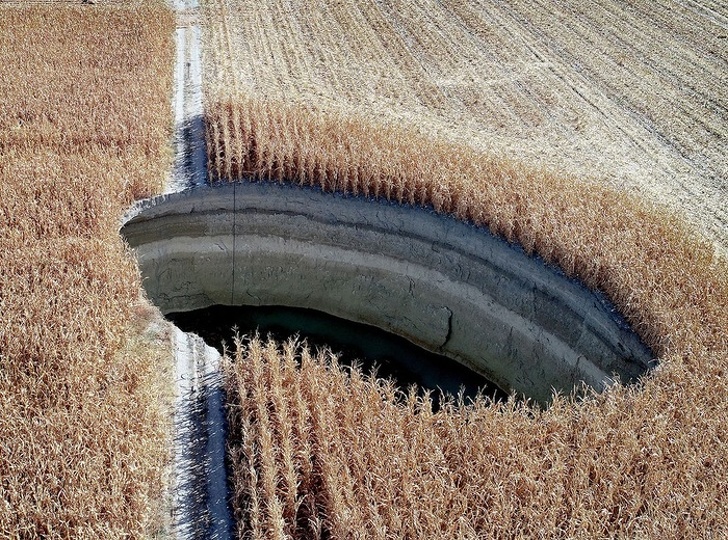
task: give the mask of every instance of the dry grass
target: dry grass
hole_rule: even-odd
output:
[[[169,162],[166,146],[169,136],[173,17],[163,5],[154,3],[145,7],[88,9],[64,6],[0,8],[0,226],[0,469],[0,538],[100,538],[143,537],[159,524],[159,501],[169,428],[159,395],[164,395],[165,346],[151,335],[142,337],[150,317],[140,295],[139,272],[117,233],[119,217],[132,199],[158,190]]]
[[[712,247],[691,234],[677,218],[640,200],[595,184],[569,177],[526,168],[515,163],[490,157],[468,147],[430,138],[402,129],[356,118],[323,113],[314,114],[292,106],[250,100],[213,104],[207,109],[208,143],[213,174],[221,178],[256,178],[318,186],[329,191],[339,191],[421,205],[432,205],[436,211],[487,226],[495,233],[522,246],[584,281],[588,286],[604,291],[621,309],[649,346],[660,355],[667,351],[672,341],[667,338],[675,328],[683,327],[686,332],[716,332],[726,312],[716,300],[724,300],[725,264],[715,257]],[[694,306],[710,326],[708,330],[677,325],[674,306]],[[719,333],[713,338],[723,344]]]
[[[607,186],[627,180],[617,175],[606,184],[576,178],[581,169],[567,159],[548,173],[525,154],[527,166],[483,152],[479,145],[464,142],[432,119],[438,103],[451,103],[429,91],[420,71],[392,71],[392,85],[379,87],[362,59],[378,49],[364,38],[379,29],[349,1],[327,8],[312,2],[294,16],[277,3],[218,2],[208,11],[211,80],[207,113],[211,174],[219,178],[252,178],[290,182],[422,205],[481,224],[606,293],[660,358],[660,368],[636,388],[617,387],[578,404],[560,397],[548,411],[537,412],[521,405],[480,404],[431,414],[426,403],[395,404],[393,388],[355,373],[347,375],[291,345],[253,343],[240,349],[237,363],[229,367],[232,458],[236,466],[236,506],[241,522],[241,537],[535,538],[722,538],[727,536],[728,465],[724,428],[728,420],[728,263],[714,252],[726,246],[723,190],[709,188],[712,168],[720,169],[726,148],[708,133],[725,133],[725,120],[706,115],[707,131],[687,127],[692,97],[681,94],[677,82],[701,73],[712,104],[725,111],[725,89],[713,86],[714,65],[723,58],[696,47],[696,15],[669,20],[660,2],[654,20],[659,36],[678,26],[676,61],[661,57],[644,73],[669,77],[669,95],[678,108],[663,117],[662,95],[651,101],[647,87],[617,99],[592,105],[625,129],[614,103],[641,96],[652,131],[628,131],[639,151],[608,147],[612,133],[596,130],[594,146],[582,158],[588,165],[595,154],[612,152],[644,169],[637,185],[654,172],[656,189],[675,189],[673,197],[689,199],[688,218],[714,239],[711,246],[664,208]],[[682,151],[684,163],[706,162],[703,171],[687,176],[700,184],[671,183],[660,159],[660,137],[668,137],[672,148],[692,146],[694,154]],[[331,20],[357,16],[362,32],[335,31],[315,26]],[[620,35],[648,49],[649,17],[633,16],[642,33]],[[566,58],[579,51],[607,60],[612,49],[576,45]],[[425,17],[417,35],[446,40],[445,32],[429,32]],[[509,26],[501,23],[481,40],[502,38]],[[391,14],[383,17],[396,31],[417,18],[396,21]],[[397,45],[385,50],[383,62],[399,62]],[[486,112],[511,94],[494,90]],[[429,51],[432,45],[407,43],[406,53]],[[405,92],[393,101],[380,97],[393,88]],[[529,118],[523,105],[510,109],[518,119]],[[403,110],[400,105],[413,96],[421,106]],[[491,6],[480,13],[504,15],[505,8]],[[701,57],[706,64],[684,62],[687,53]],[[381,100],[370,108],[352,103],[368,103],[367,95]],[[294,74],[313,72],[314,84]],[[462,8],[466,2],[446,2],[439,5]],[[585,15],[570,15],[582,28]],[[620,7],[601,1],[598,10]],[[422,118],[424,127],[415,129],[410,122]],[[594,38],[594,23],[583,31]],[[473,23],[472,34],[485,29]]]

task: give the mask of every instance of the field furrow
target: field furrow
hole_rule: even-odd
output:
[[[646,18],[631,17],[613,5],[595,6],[585,11],[577,5],[566,7],[564,18],[571,23],[549,34],[549,39],[560,43],[566,51],[590,50],[592,54],[582,57],[576,54],[571,58],[586,70],[590,79],[622,104],[643,117],[646,124],[652,127],[661,138],[671,141],[682,156],[688,158],[718,135],[726,122],[723,86],[720,80],[725,68],[719,66],[715,73],[705,68],[708,63],[692,49],[680,46],[672,34],[665,32],[655,23],[645,24]],[[653,8],[651,14],[655,19],[660,11]],[[616,57],[609,51],[621,51]],[[625,81],[631,90],[625,93]],[[661,92],[655,94],[653,88],[660,88]],[[705,109],[710,102],[712,112]],[[597,34],[596,28],[604,29]]]
[[[689,215],[700,214],[701,218],[692,220],[712,238],[725,238],[725,188],[720,178],[725,178],[726,156],[716,151],[726,131],[726,123],[721,119],[725,106],[719,105],[719,114],[705,113],[705,103],[691,96],[688,88],[690,77],[682,72],[673,73],[681,64],[672,65],[667,57],[624,43],[624,36],[610,46],[604,43],[601,34],[592,29],[610,27],[610,21],[630,19],[623,14],[607,21],[600,19],[584,24],[584,17],[570,9],[559,17],[569,25],[550,24],[547,19],[541,18],[546,12],[544,3],[541,10],[535,10],[532,4],[524,4],[520,22],[531,25],[529,31],[540,36],[541,42],[560,58],[563,66],[575,66],[584,86],[601,94],[608,101],[597,108],[602,112],[614,111],[611,123],[642,148],[632,159],[636,162],[645,162],[645,154],[661,174],[625,177],[625,181],[648,195]],[[724,89],[716,87],[711,95],[714,102],[724,102],[726,97]],[[628,26],[619,35],[649,34],[648,30],[635,30]],[[675,185],[680,186],[680,191],[689,196],[680,198],[669,197]],[[702,129],[699,118],[713,118],[709,129]],[[615,56],[608,51],[631,50],[632,55]],[[670,69],[654,68],[655,62],[660,66],[669,65]],[[588,13],[599,13],[600,9],[593,7]],[[591,51],[588,56],[578,51]],[[661,92],[655,93],[653,88],[661,88]],[[532,21],[539,21],[538,28]],[[673,48],[681,48],[676,42]]]
[[[621,78],[610,82],[614,92],[618,92],[626,73],[640,74],[640,78],[630,77],[631,82],[640,86],[642,107],[653,122],[660,126],[661,136],[677,135],[676,142],[688,156],[699,150],[717,134],[727,121],[724,86],[726,64],[718,67],[714,70],[709,69],[711,57],[705,58],[694,50],[668,45],[675,39],[673,34],[656,35],[658,25],[638,25],[631,22],[643,19],[625,16],[622,12],[610,12],[605,10],[605,16],[588,21],[589,27],[605,27],[613,29],[609,32],[610,41],[597,49],[626,51],[618,63],[610,65],[596,65],[594,74],[618,73]],[[700,140],[679,141],[686,135],[702,135],[701,131],[706,133]],[[623,69],[625,58],[637,64]],[[656,97],[650,91],[660,87],[661,91]],[[652,15],[656,20],[659,11],[653,8]],[[587,13],[593,16],[597,14],[598,9]],[[663,52],[667,50],[671,51],[667,59]],[[605,64],[610,60],[602,53]],[[706,110],[708,102],[713,111]],[[664,21],[666,26],[672,21]],[[630,36],[629,41],[623,36]]]
[[[725,3],[720,1],[706,0],[699,1],[691,0],[677,0],[677,3],[696,14],[704,18],[711,23],[715,24],[724,29],[728,29],[728,7]]]

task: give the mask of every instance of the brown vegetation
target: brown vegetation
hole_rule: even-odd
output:
[[[726,419],[725,397],[685,390],[685,369],[671,365],[641,390],[618,387],[577,405],[559,397],[549,410],[540,412],[514,404],[492,404],[484,400],[465,408],[454,402],[434,414],[429,403],[410,394],[403,404],[392,384],[363,377],[357,371],[343,372],[330,355],[314,354],[289,342],[282,346],[255,340],[239,347],[236,359],[227,366],[231,439],[230,459],[234,462],[235,508],[243,538],[723,538],[728,530],[724,513],[726,460],[721,425]],[[716,392],[726,392],[724,377],[715,368],[702,379],[711,383]],[[701,403],[690,407],[680,399],[689,394]]]
[[[433,415],[426,403],[397,404],[391,386],[352,373],[348,375],[292,345],[253,342],[239,350],[237,363],[229,367],[231,454],[236,467],[236,505],[243,535],[256,537],[521,538],[547,537],[720,538],[728,535],[724,503],[728,498],[724,427],[728,421],[728,263],[715,254],[714,246],[725,248],[725,220],[716,213],[719,232],[711,246],[669,212],[639,198],[569,174],[497,158],[437,127],[426,107],[410,109],[409,120],[423,118],[425,128],[414,128],[405,118],[396,126],[380,101],[380,108],[356,108],[346,94],[375,83],[358,54],[367,55],[369,42],[358,43],[344,62],[337,46],[318,49],[317,40],[353,40],[369,31],[369,21],[346,2],[328,9],[316,4],[294,16],[278,4],[218,2],[206,19],[214,26],[208,38],[222,54],[212,68],[207,119],[211,174],[218,178],[284,181],[422,205],[484,225],[607,294],[658,356],[661,366],[637,387],[616,386],[603,394],[578,403],[562,398],[541,412],[513,403],[504,406],[481,402],[469,408],[450,407]],[[315,26],[321,13],[359,17],[362,33],[333,31]],[[394,87],[426,100],[426,82],[412,89],[395,77]],[[676,134],[675,144],[701,144],[697,130]],[[283,34],[293,28],[311,40],[321,63],[314,63],[305,40]],[[658,140],[635,132],[636,144],[649,153]],[[317,71],[319,88],[289,74],[307,71]],[[715,103],[723,103],[722,89],[707,87]],[[673,134],[675,117],[665,117],[660,125]],[[445,39],[442,33],[419,30],[418,35]],[[699,190],[691,204],[701,205],[707,191]],[[698,211],[690,217],[696,225],[706,215]],[[229,46],[244,34],[246,47]],[[584,161],[605,148],[596,144]],[[681,61],[672,66],[679,72],[689,66]],[[648,170],[651,155],[639,157]],[[690,100],[676,94],[680,108]]]
[[[380,197],[404,203],[433,206],[436,211],[489,227],[494,233],[519,244],[584,281],[589,286],[603,291],[616,303],[652,349],[662,356],[673,342],[667,338],[676,327],[689,328],[675,323],[674,306],[696,305],[706,323],[719,323],[726,314],[721,304],[725,275],[725,263],[715,257],[712,247],[689,232],[677,218],[640,200],[596,184],[528,168],[483,154],[467,146],[425,137],[407,130],[351,117],[322,113],[314,114],[296,107],[250,100],[213,104],[206,109],[208,145],[212,174],[220,178],[254,178],[316,186],[326,190]],[[711,338],[722,344],[723,335],[717,334]],[[688,331],[702,334],[706,329],[696,328]],[[693,263],[688,275],[685,271],[687,262]]]
[[[164,343],[154,343],[152,334],[143,337],[149,319],[141,297],[138,270],[118,235],[118,220],[131,199],[159,190],[168,166],[173,16],[160,2],[136,9],[120,8],[87,9],[63,6],[0,9],[0,255],[0,538],[113,538],[142,537],[158,526],[159,502],[168,433],[166,414],[163,408],[165,356]]]
[[[417,204],[432,204],[436,210],[489,226],[494,232],[535,252],[611,297],[663,364],[639,389],[619,387],[579,405],[562,399],[543,414],[515,404],[505,409],[482,402],[468,410],[454,409],[423,417],[413,403],[400,408],[374,383],[350,383],[335,370],[296,377],[293,362],[286,360],[286,382],[269,373],[280,360],[273,344],[262,354],[257,343],[244,352],[230,384],[237,393],[257,392],[256,403],[233,397],[233,460],[239,462],[237,506],[247,526],[263,537],[308,537],[309,518],[335,537],[361,536],[404,537],[603,537],[673,537],[728,534],[722,503],[728,495],[728,464],[723,451],[723,427],[728,419],[728,380],[724,369],[728,358],[728,265],[672,216],[636,199],[591,183],[528,169],[484,156],[469,148],[426,138],[400,129],[329,115],[312,115],[284,106],[249,102],[244,105],[230,103],[209,111],[211,162],[221,177],[250,175],[267,180],[288,181]],[[295,422],[310,422],[303,436],[290,431]],[[248,369],[251,360],[263,354],[263,367]],[[304,465],[287,462],[288,446]],[[367,431],[363,418],[378,418]],[[291,401],[309,412],[293,412]],[[424,442],[414,445],[414,434]],[[266,410],[272,418],[260,420]]]

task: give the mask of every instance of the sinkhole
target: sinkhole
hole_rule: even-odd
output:
[[[245,182],[201,187],[140,202],[126,217],[121,232],[137,256],[147,294],[165,315],[172,314],[180,322],[187,313],[224,306],[270,309],[278,305],[294,310],[312,310],[340,320],[375,327],[432,353],[454,361],[508,393],[513,392],[547,404],[555,390],[567,393],[584,383],[601,391],[616,379],[629,384],[653,366],[653,355],[606,298],[519,248],[491,235],[487,230],[424,209],[287,185]],[[360,329],[361,341],[375,341]],[[293,310],[283,318],[295,319]],[[452,375],[457,369],[445,368]]]
[[[182,331],[197,334],[221,354],[229,353],[237,336],[271,336],[280,343],[293,339],[304,340],[312,350],[329,350],[336,355],[339,365],[349,367],[356,364],[363,373],[375,372],[377,377],[392,379],[402,390],[414,386],[422,396],[429,390],[435,410],[439,408],[441,394],[462,395],[466,403],[479,393],[497,400],[504,400],[508,395],[480,374],[445,356],[428,351],[415,345],[403,338],[370,325],[345,320],[316,310],[281,306],[216,306],[185,312],[168,313],[166,317]]]

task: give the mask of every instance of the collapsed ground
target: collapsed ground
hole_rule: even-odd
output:
[[[586,9],[574,2],[500,4],[493,2],[313,2],[295,6],[276,0],[253,3],[219,0],[205,4],[208,150],[213,178],[288,182],[417,204],[481,224],[606,293],[658,356],[662,366],[636,388],[618,386],[581,404],[562,399],[542,414],[518,405],[499,407],[484,401],[469,408],[431,414],[427,401],[395,406],[392,387],[354,375],[349,378],[294,345],[252,342],[228,368],[237,513],[242,537],[447,537],[456,538],[611,537],[670,538],[724,536],[728,528],[721,501],[728,495],[722,426],[728,419],[726,364],[728,360],[728,268],[716,253],[726,250],[725,140],[728,98],[721,80],[728,56],[722,33],[726,15],[719,6],[677,7],[666,2],[600,2]]]
[[[712,249],[724,245],[725,91],[714,79],[725,71],[725,42],[719,36],[724,7],[707,3],[671,14],[666,3],[601,3],[587,14],[565,3],[556,17],[551,9],[456,2],[396,6],[408,19],[372,9],[363,15],[350,3],[305,5],[295,18],[281,3],[208,3],[208,59],[229,64],[209,69],[211,163],[220,176],[249,174],[434,205],[442,211],[479,221],[607,292],[661,357],[662,367],[639,388],[620,388],[580,405],[561,399],[547,412],[482,403],[470,409],[433,414],[417,399],[397,408],[387,384],[344,376],[291,345],[251,343],[231,369],[230,389],[246,407],[232,410],[240,524],[260,536],[544,536],[719,537],[728,533],[722,502],[728,495],[724,426],[728,419],[727,270]],[[4,255],[0,287],[0,433],[0,531],[9,536],[142,537],[155,527],[167,422],[159,407],[163,355],[129,337],[143,334],[138,277],[116,234],[117,220],[129,200],[160,188],[167,164],[173,21],[165,8],[88,10],[52,8],[1,11],[0,250]],[[714,242],[707,245],[647,203],[573,179],[582,175],[639,189],[678,208]],[[422,64],[426,51],[441,52],[446,63],[455,44],[464,46],[463,60],[493,58],[473,71],[445,64],[434,85]],[[624,40],[634,53],[618,59],[613,49],[594,42],[595,16],[604,17],[611,41]],[[588,79],[626,72],[636,93],[620,95],[618,80],[594,89]],[[436,20],[482,33],[475,37],[443,31],[400,33],[407,28],[429,28]],[[371,76],[349,60],[370,54],[388,63]],[[391,58],[373,36],[378,32],[401,45],[402,58]],[[348,95],[363,103],[374,97],[373,107],[352,111]],[[294,19],[312,25],[283,36]],[[543,47],[563,53],[535,62]],[[497,122],[484,121],[500,109],[509,113]],[[413,35],[429,36],[437,42],[416,44]],[[314,73],[310,84],[289,74]],[[344,42],[349,56],[335,57]]]

